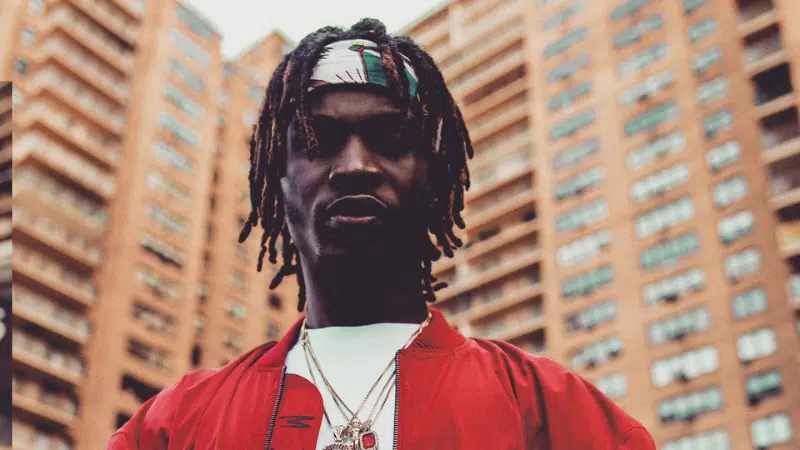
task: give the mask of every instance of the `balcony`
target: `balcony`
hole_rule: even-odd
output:
[[[89,278],[75,272],[21,245],[15,245],[12,262],[15,279],[15,284],[19,281],[24,279],[36,283],[49,290],[52,295],[69,300],[81,306],[90,306],[95,302],[97,295],[97,289]]]
[[[476,35],[465,33],[468,40],[459,44],[459,49],[449,59],[450,63],[444,68],[442,73],[448,82],[472,69],[486,59],[491,57],[524,37],[524,25],[521,19],[511,24],[506,24],[501,28],[493,28],[490,33],[475,40]],[[493,14],[489,17],[493,25],[508,21],[509,16],[498,17]]]
[[[778,112],[763,118],[760,121],[762,146],[766,152],[767,159],[774,160],[774,155],[786,153],[786,149],[781,147],[789,146],[800,137],[800,120],[798,120],[798,113],[797,108],[793,107]]]
[[[533,176],[533,165],[531,161],[533,154],[525,147],[521,152],[517,152],[499,161],[495,167],[487,167],[483,171],[478,172],[479,178],[472,180],[471,190],[466,199],[467,204],[471,203],[509,183],[517,181],[524,176]]]
[[[108,69],[93,56],[76,45],[71,45],[64,39],[56,37],[47,39],[34,54],[34,61],[43,65],[49,60],[55,60],[82,78],[84,82],[99,90],[109,98],[115,101],[120,105],[125,105],[129,94],[128,80],[113,71]]]
[[[26,379],[20,379],[12,376],[12,404],[15,409],[14,418],[26,416],[34,421],[44,422],[45,424],[71,428],[76,425],[77,413],[77,402],[65,394],[46,390],[34,381]]]
[[[165,351],[156,349],[135,339],[129,339],[128,344],[128,351],[123,363],[125,371],[134,378],[142,382],[155,387],[158,389],[162,389],[173,382],[170,372],[172,364],[169,354]]]
[[[497,264],[486,270],[466,270],[458,275],[455,279],[451,280],[447,289],[443,290],[437,297],[439,302],[444,302],[449,299],[460,295],[477,287],[502,278],[538,263],[542,257],[537,247],[530,247],[512,257],[500,260]]]
[[[93,126],[77,117],[72,116],[51,106],[44,102],[37,101],[29,105],[19,116],[19,122],[22,127],[30,127],[39,122],[45,127],[67,141],[84,154],[96,162],[107,168],[114,168],[120,163],[121,156],[116,139],[112,138],[108,134],[100,132]]]
[[[70,450],[72,447],[69,440],[58,433],[44,432],[36,427],[35,425],[12,419],[12,447],[5,447],[0,444],[0,450],[18,450],[25,449],[48,450]]]
[[[74,79],[50,66],[46,66],[33,76],[28,86],[30,95],[34,95],[42,90],[46,90],[63,102],[79,111],[86,117],[90,119],[96,124],[115,136],[121,137],[124,127],[123,109],[114,106],[96,94],[92,93]]]
[[[771,115],[786,109],[794,105],[795,101],[791,80],[790,70],[788,64],[782,64],[766,71],[759,73],[752,78],[755,94],[754,103],[757,108],[759,118]]]
[[[781,251],[786,258],[791,258],[800,255],[800,219],[786,223],[780,223],[776,229],[779,246]]]
[[[746,67],[747,71],[753,74],[766,70],[779,64],[786,61],[786,56],[780,34],[779,28],[775,25],[755,33],[745,38],[743,63]]]
[[[544,327],[543,313],[540,304],[537,307],[527,308],[523,314],[518,314],[510,315],[494,323],[491,330],[484,330],[481,337],[489,339],[504,341],[511,341],[532,333]]]
[[[517,122],[527,117],[529,110],[529,106],[526,96],[520,96],[516,99],[505,103],[478,119],[472,121],[470,125],[470,138],[477,142],[489,136],[498,130],[504,127]]]
[[[128,17],[128,15],[118,9],[110,8],[111,3],[105,1],[91,0],[71,0],[71,3],[97,22],[101,24],[108,30],[125,41],[132,47],[136,45],[138,34],[138,30],[135,24],[136,21]]]
[[[523,55],[522,46],[513,46],[504,53],[488,60],[471,71],[451,81],[449,85],[455,97],[459,98],[463,98],[467,96],[477,89],[487,84],[492,80],[505,74],[520,66],[524,66],[525,62]]]
[[[40,327],[51,332],[54,338],[79,345],[85,344],[90,335],[90,323],[85,317],[61,306],[55,301],[18,286],[13,286],[13,314],[15,318]]]
[[[97,268],[103,259],[103,252],[99,245],[86,238],[82,233],[65,227],[52,220],[49,214],[45,215],[18,203],[14,208],[12,224],[15,230],[57,251],[62,255],[69,257],[72,262],[79,264],[86,268],[92,269]]]
[[[69,178],[80,186],[104,199],[111,199],[115,193],[115,183],[113,177],[59,144],[38,134],[27,134],[16,142],[14,148],[14,158],[18,161],[22,161],[29,156],[40,161],[59,173]]]
[[[478,41],[484,42],[488,38],[493,39],[497,37],[493,34],[489,35],[485,34],[489,32],[493,33],[503,28],[502,24],[512,18],[517,17],[523,17],[525,13],[523,6],[526,3],[522,0],[506,0],[484,9],[476,11],[478,2],[476,2],[469,13],[472,16],[465,22],[472,24],[464,30],[464,35],[469,41],[464,43],[464,46],[477,47],[481,46]],[[479,2],[482,6],[491,3],[490,1]]]
[[[523,177],[518,181],[510,185],[505,186],[503,190],[496,190],[490,194],[484,195],[477,201],[471,202],[465,211],[464,217],[466,223],[469,228],[479,228],[483,225],[503,215],[515,212],[526,208],[535,202],[536,198],[536,194],[533,188],[533,181],[532,177]]]
[[[473,305],[466,310],[456,314],[452,314],[448,319],[451,323],[464,325],[468,323],[473,323],[497,313],[508,310],[543,294],[542,285],[533,278],[524,278],[522,283],[514,289],[503,288],[503,294],[497,297],[481,303]]]
[[[143,16],[144,10],[144,0],[109,0],[118,6],[133,18],[139,19]]]
[[[102,237],[108,225],[108,217],[103,206],[79,195],[62,183],[44,175],[30,167],[23,167],[16,171],[14,181],[14,197],[18,203],[32,210],[40,210],[54,216],[70,227],[80,229],[82,233],[94,239],[98,239]]]
[[[134,66],[134,57],[120,42],[98,28],[88,20],[75,13],[67,5],[59,5],[52,10],[45,19],[42,29],[42,35],[47,34],[58,27],[77,42],[90,50],[107,63],[124,74],[130,74]]]
[[[13,330],[12,345],[13,360],[27,369],[35,371],[53,380],[73,386],[79,385],[84,376],[84,363],[77,357],[58,350],[37,337]]]

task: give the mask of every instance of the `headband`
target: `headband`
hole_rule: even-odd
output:
[[[332,43],[325,46],[320,53],[320,57],[311,77],[309,91],[322,86],[332,84],[373,84],[389,88],[389,84],[385,74],[380,52],[377,44],[371,41],[362,39],[349,39]],[[408,79],[410,97],[414,99],[417,95],[418,78],[407,56],[400,54],[404,61],[405,72]]]

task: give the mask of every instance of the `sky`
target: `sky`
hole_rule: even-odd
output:
[[[214,24],[223,36],[222,50],[224,57],[233,57],[262,37],[274,29],[279,29],[296,42],[309,33],[325,25],[338,25],[348,27],[364,17],[373,17],[382,21],[390,32],[394,32],[418,18],[442,2],[441,0],[284,0],[184,0]]]

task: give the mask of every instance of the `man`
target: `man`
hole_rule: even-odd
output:
[[[266,344],[219,369],[193,372],[145,403],[133,418],[112,437],[109,450],[204,449],[288,450],[337,449],[643,449],[656,449],[648,432],[583,379],[545,358],[532,356],[507,343],[466,338],[447,324],[441,313],[426,306],[442,286],[431,274],[431,262],[461,245],[452,226],[465,227],[460,215],[469,179],[466,162],[473,152],[462,116],[431,57],[408,38],[388,36],[382,23],[366,18],[348,30],[326,27],[304,38],[274,72],[251,143],[251,200],[253,209],[239,239],[244,242],[255,224],[264,229],[258,270],[267,252],[272,263],[277,263],[279,238],[283,263],[271,286],[276,287],[285,275],[297,274],[300,288],[298,309],[307,313],[279,342]]]

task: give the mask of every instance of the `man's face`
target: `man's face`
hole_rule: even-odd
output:
[[[289,230],[302,256],[310,262],[378,261],[418,247],[428,226],[424,212],[427,165],[420,151],[419,127],[408,123],[403,112],[393,104],[389,98],[374,91],[356,87],[323,91],[314,99],[311,122],[319,142],[319,154],[309,161],[306,145],[296,121],[289,127],[286,174],[281,181]]]

